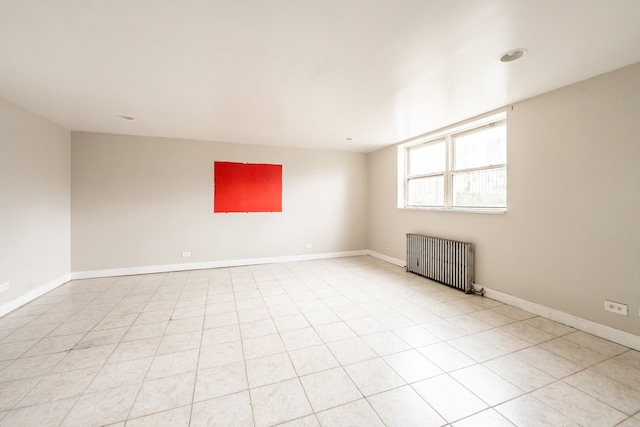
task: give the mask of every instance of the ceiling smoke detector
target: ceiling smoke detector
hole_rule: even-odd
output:
[[[511,62],[517,60],[521,58],[527,53],[527,49],[521,48],[517,48],[519,49],[514,49],[509,51],[505,53],[500,57],[500,61],[503,62]]]

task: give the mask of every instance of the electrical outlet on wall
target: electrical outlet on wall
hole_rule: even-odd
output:
[[[305,243],[305,248],[308,249],[312,248],[313,245],[311,243],[307,243],[306,245]]]
[[[7,283],[0,284],[0,292],[2,292],[8,290],[10,287],[10,282],[5,282]]]
[[[181,254],[182,258],[192,257],[191,256],[191,252],[182,252]]]
[[[605,311],[611,312],[617,314],[624,316],[628,316],[628,306],[625,304],[615,302],[607,300],[605,300]]]

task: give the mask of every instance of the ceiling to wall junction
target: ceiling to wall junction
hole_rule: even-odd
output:
[[[251,0],[61,0],[0,0],[0,96],[71,130],[331,149],[368,152],[565,85],[640,61],[640,2],[636,0]],[[514,48],[528,48],[528,53],[518,61],[503,64],[498,57]]]

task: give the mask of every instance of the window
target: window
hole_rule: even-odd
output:
[[[429,208],[459,210],[505,211],[507,206],[507,197],[506,114],[502,113],[453,129],[400,145],[398,154],[399,185],[398,190],[398,206],[402,208]]]

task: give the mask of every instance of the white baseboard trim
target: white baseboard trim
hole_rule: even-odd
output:
[[[484,287],[485,296],[492,299],[502,302],[532,313],[566,325],[627,347],[640,351],[640,336],[623,331],[588,320],[566,313],[535,303],[504,293]],[[482,288],[479,284],[473,284],[478,289]]]
[[[56,278],[10,301],[0,305],[0,317],[22,306],[64,284],[71,280],[108,277],[203,269],[290,262],[348,257],[368,255],[401,267],[405,267],[405,261],[370,250],[357,250],[340,252],[248,259],[226,260],[208,262],[162,265],[74,272]],[[627,347],[640,351],[640,336],[603,325],[504,293],[484,287],[483,288],[487,297],[592,334]],[[473,284],[478,289],[482,287],[477,284]]]
[[[1,305],[0,306],[0,317],[22,306],[60,286],[61,285],[67,283],[71,278],[71,274],[67,274],[50,281],[20,296]]]
[[[403,260],[385,255],[375,251],[371,250],[366,250],[366,254],[371,256],[401,267],[406,267],[406,262]]]
[[[203,269],[278,263],[337,258],[368,255],[368,250],[356,250],[339,252],[260,258],[215,261],[209,262],[174,264],[111,269],[73,272],[50,281],[27,293],[12,300],[0,305],[0,317],[26,304],[71,280],[98,278],[144,274]]]
[[[110,269],[75,272],[71,273],[71,280],[98,278],[120,276],[171,272],[180,271],[205,269],[231,267],[290,262],[326,259],[368,255],[367,250],[359,250],[355,251],[350,251],[301,255],[246,259],[224,260],[207,262],[189,263],[147,266]]]

